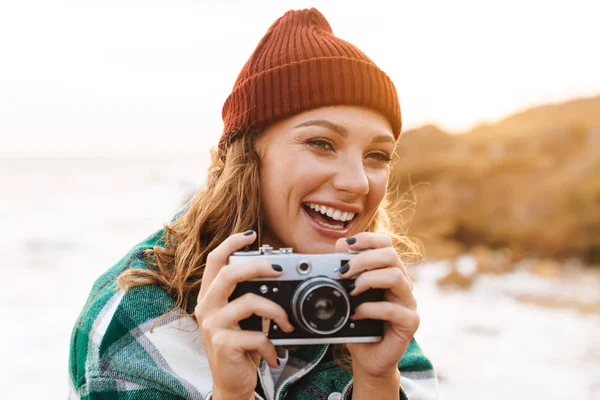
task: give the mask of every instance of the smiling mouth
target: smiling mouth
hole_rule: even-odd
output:
[[[346,212],[330,207],[313,203],[303,203],[302,206],[304,210],[311,218],[322,226],[331,229],[342,230],[348,227],[353,220],[356,214],[351,212]]]

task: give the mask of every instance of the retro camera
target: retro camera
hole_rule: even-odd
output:
[[[231,301],[247,293],[253,293],[271,300],[283,307],[295,329],[292,333],[284,333],[274,322],[254,315],[238,323],[243,330],[264,331],[275,345],[300,345],[330,343],[363,343],[381,341],[383,334],[383,321],[366,319],[353,321],[349,319],[357,306],[364,302],[384,301],[383,289],[370,289],[357,296],[350,296],[348,288],[354,279],[340,279],[338,269],[359,252],[319,254],[297,254],[290,248],[275,250],[268,245],[263,245],[256,251],[239,251],[229,257],[229,264],[243,267],[243,263],[254,257],[266,258],[271,264],[280,264],[283,268],[283,273],[277,278],[261,278],[239,283],[229,299]]]

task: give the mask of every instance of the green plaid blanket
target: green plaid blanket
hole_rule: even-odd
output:
[[[163,231],[159,231],[134,247],[129,253],[96,281],[72,332],[69,365],[71,383],[69,399],[142,399],[157,400],[180,399],[211,399],[212,377],[197,325],[193,317],[182,310],[171,313],[165,318],[159,319],[174,308],[174,301],[158,286],[140,286],[125,292],[117,287],[116,280],[120,273],[127,268],[146,268],[141,251],[162,243]],[[270,368],[262,361],[257,372],[259,379],[255,393],[257,399],[280,400],[284,398],[304,400],[313,399],[350,399],[352,394],[352,371],[338,367],[333,360],[329,346],[301,346],[298,350],[290,352],[288,361],[276,385],[273,380]],[[437,399],[437,380],[431,364],[414,340],[399,364],[401,376],[400,398],[414,400]]]

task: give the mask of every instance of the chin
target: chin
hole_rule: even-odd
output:
[[[296,241],[297,245],[292,247],[295,253],[310,254],[318,254],[331,253],[335,252],[335,246],[336,240],[331,238],[313,238],[312,240]]]

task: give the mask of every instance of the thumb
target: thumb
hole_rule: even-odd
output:
[[[258,351],[253,351],[248,353],[253,363],[256,367],[256,369],[258,369],[260,364],[261,356]],[[265,361],[266,363],[266,360]]]

